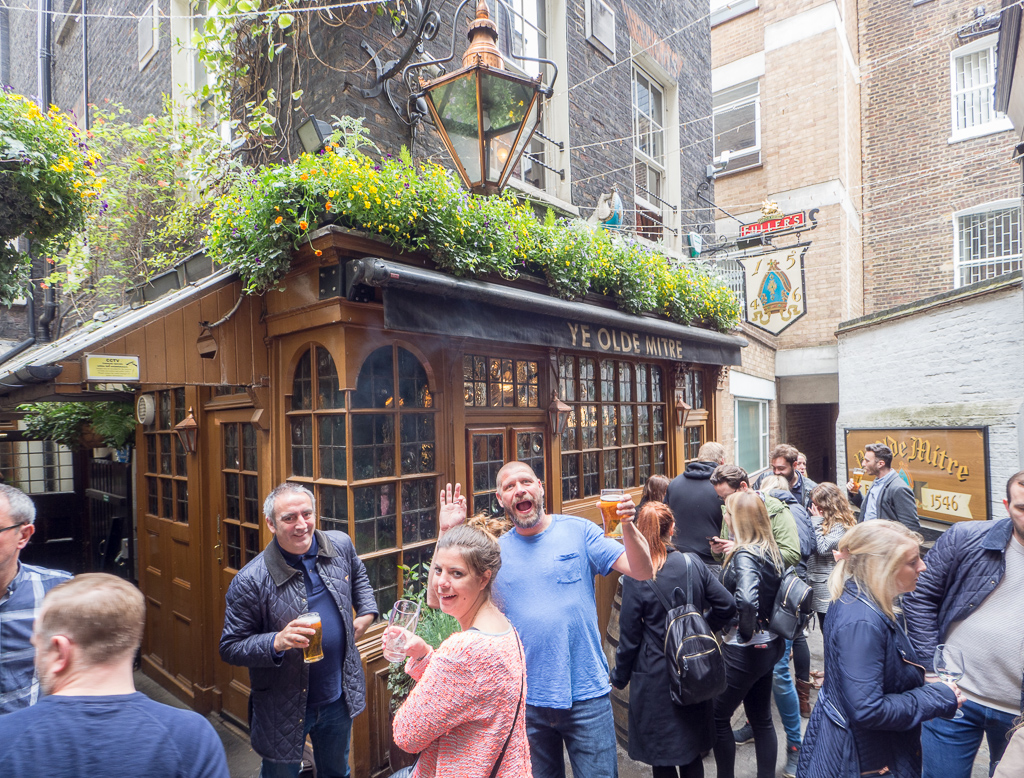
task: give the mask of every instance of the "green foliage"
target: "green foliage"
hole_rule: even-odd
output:
[[[31,100],[0,87],[0,304],[6,305],[24,294],[31,267],[31,259],[10,246],[8,242],[23,234],[33,242],[32,251],[39,256],[54,253],[73,231],[81,227],[89,200],[97,198],[104,182],[96,170],[98,155],[87,147],[70,118],[55,108],[43,114]]]
[[[49,440],[75,450],[80,449],[82,434],[91,431],[102,437],[106,445],[115,448],[121,448],[134,439],[136,423],[132,402],[42,402],[18,405],[18,410],[25,413],[26,437],[38,440]]]
[[[460,629],[457,620],[437,609],[429,608],[426,604],[426,589],[430,563],[423,562],[414,568],[402,565],[404,587],[403,596],[419,603],[421,607],[421,614],[416,634],[436,650],[443,641]],[[390,664],[387,685],[388,689],[391,693],[391,711],[394,712],[408,696],[415,684],[414,680],[404,671],[404,662]]]
[[[95,166],[104,183],[102,193],[90,203],[83,229],[71,239],[66,257],[61,258],[50,281],[61,286],[67,303],[83,308],[123,304],[129,291],[202,247],[210,199],[219,192],[227,171],[241,168],[230,160],[229,150],[216,131],[205,126],[203,119],[175,112],[167,99],[162,112],[133,123],[131,114],[121,106],[95,111],[89,145],[103,157]]]
[[[249,293],[259,293],[276,286],[288,269],[293,251],[308,240],[310,231],[326,221],[372,233],[404,250],[428,252],[440,268],[458,276],[496,275],[511,280],[526,272],[545,276],[552,290],[562,298],[580,297],[589,292],[611,295],[621,309],[633,313],[657,312],[683,324],[699,323],[727,330],[739,321],[739,304],[722,281],[694,263],[680,263],[642,245],[571,220],[557,220],[552,212],[539,222],[529,204],[518,202],[509,189],[499,196],[483,197],[467,194],[448,170],[431,163],[414,164],[407,151],[376,162],[354,148],[358,139],[341,149],[334,143],[321,155],[303,154],[295,163],[269,166],[241,179],[214,207],[207,248],[214,260],[238,271]]]

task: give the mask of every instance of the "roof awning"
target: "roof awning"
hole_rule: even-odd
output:
[[[748,344],[743,338],[700,328],[676,324],[659,318],[633,315],[591,304],[559,299],[544,294],[487,282],[456,278],[446,274],[377,258],[363,258],[346,263],[346,287],[365,285],[383,288],[385,326],[391,329],[594,352],[611,356],[618,355],[716,365],[740,365],[740,349]]]

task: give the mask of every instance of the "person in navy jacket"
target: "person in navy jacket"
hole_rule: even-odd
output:
[[[826,677],[810,718],[796,773],[802,778],[856,778],[860,776],[886,775],[895,778],[919,778],[922,770],[921,723],[935,717],[952,717],[965,698],[953,682],[926,682],[924,665],[909,639],[897,598],[915,589],[918,577],[926,568],[919,554],[920,536],[895,521],[877,520],[855,526],[840,540],[837,565],[830,578],[829,630],[824,634]]]

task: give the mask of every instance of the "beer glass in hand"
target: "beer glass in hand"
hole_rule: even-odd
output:
[[[309,636],[307,645],[303,649],[305,663],[312,663],[320,661],[324,658],[322,647],[322,622],[319,613],[315,612],[310,612],[300,615],[297,620],[302,626],[311,628],[315,630],[314,634]]]
[[[953,646],[946,644],[939,644],[936,648],[934,654],[934,668],[936,673],[942,681],[954,684],[964,676],[964,659],[961,651]],[[964,715],[962,710],[958,709],[953,717],[955,719],[962,719]]]
[[[420,613],[420,605],[413,601],[405,599],[398,599],[391,610],[385,644],[383,650],[384,657],[390,662],[400,662],[405,659],[406,633],[415,633]]]
[[[621,537],[622,533],[620,525],[621,519],[618,513],[619,502],[624,498],[624,492],[620,489],[609,488],[601,490],[600,503],[599,503],[604,525],[604,534],[608,537]]]

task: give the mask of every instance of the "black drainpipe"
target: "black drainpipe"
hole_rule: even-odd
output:
[[[51,77],[51,58],[52,0],[38,0],[38,40],[39,54],[37,75],[40,110],[47,113],[52,102]],[[47,284],[44,293],[43,313],[39,320],[42,330],[39,339],[45,343],[51,342],[50,325],[56,317],[57,307],[54,290],[52,284]],[[35,321],[31,325],[33,344],[36,337]],[[4,358],[0,358],[1,364]]]
[[[26,295],[27,303],[27,319],[30,328],[29,337],[18,344],[4,354],[0,356],[0,364],[4,364],[11,359],[20,354],[35,344],[37,340],[36,321],[34,313],[34,290],[30,281]]]

